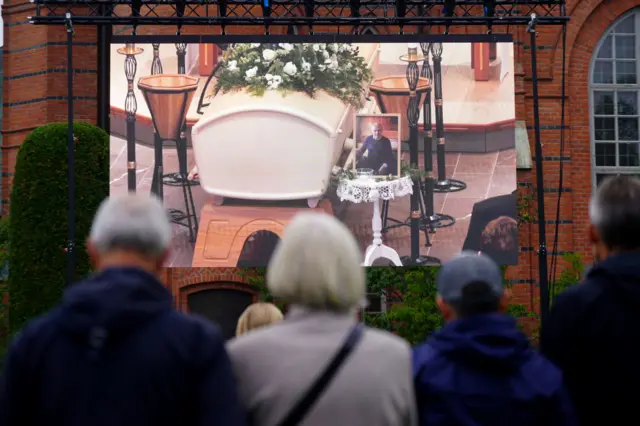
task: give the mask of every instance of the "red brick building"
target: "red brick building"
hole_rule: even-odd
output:
[[[563,48],[561,28],[539,26],[537,44],[538,65],[548,244],[550,256],[570,251],[580,252],[589,261],[592,253],[587,239],[587,209],[589,197],[598,177],[614,173],[640,174],[638,94],[640,90],[640,7],[640,0],[568,0],[566,9],[571,18],[567,27],[566,50],[566,94],[565,149],[560,158]],[[25,136],[36,127],[49,122],[66,120],[66,49],[64,28],[57,26],[32,26],[26,18],[35,13],[35,7],[30,2],[6,0],[3,7],[4,25],[4,78],[2,132],[2,205],[7,207],[17,150]],[[74,41],[75,101],[75,119],[96,123],[98,117],[97,30],[92,27],[77,27]],[[165,271],[165,280],[176,296],[177,304],[187,310],[193,294],[209,290],[233,290],[254,298],[253,291],[234,270],[207,270],[175,269]],[[519,266],[509,268],[518,301],[534,306],[537,292],[537,223],[524,225],[520,235]],[[530,50],[529,37],[524,28],[511,27],[510,32],[514,35],[516,66],[516,119],[526,121],[530,142],[534,141]],[[518,170],[518,180],[521,192],[530,194],[535,183],[534,170]],[[564,163],[564,177],[559,218],[555,216],[561,159]],[[216,28],[184,28],[183,33],[214,32]],[[556,225],[560,231],[556,252],[551,252]],[[480,30],[459,28],[456,32],[473,33]],[[170,35],[175,29],[167,28],[165,32]],[[139,33],[152,31],[147,27]]]

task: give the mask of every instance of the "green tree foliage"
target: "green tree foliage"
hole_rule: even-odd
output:
[[[9,257],[10,273],[8,283],[10,298],[10,326],[12,331],[18,331],[26,321],[48,310],[59,301],[65,284],[66,262],[65,249],[68,237],[67,156],[67,125],[63,123],[51,123],[35,129],[23,142],[18,153],[11,197],[9,236],[10,248]],[[76,276],[80,278],[90,272],[90,264],[85,248],[85,240],[88,235],[93,217],[99,205],[109,195],[109,135],[98,127],[84,123],[74,123],[74,132],[76,139],[75,147],[76,223]]]
[[[371,267],[366,269],[367,279],[367,291],[371,294],[382,294],[386,300],[387,310],[382,313],[363,313],[363,320],[367,325],[393,332],[413,344],[421,342],[444,324],[436,302],[436,283],[437,267]],[[553,295],[581,281],[583,273],[582,257],[576,253],[568,253],[563,257],[567,267],[562,270],[558,278],[551,287]],[[282,305],[271,296],[265,284],[265,268],[251,268],[245,270],[244,274],[248,281],[260,294],[260,300],[276,303],[282,309]],[[520,304],[511,304],[508,313],[518,318],[534,318],[539,324],[539,315],[529,310],[528,306]],[[530,329],[535,340],[539,327],[535,326]],[[502,270],[504,276],[508,267],[503,265]],[[505,288],[510,285],[505,277]]]

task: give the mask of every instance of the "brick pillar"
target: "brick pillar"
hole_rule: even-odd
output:
[[[16,0],[6,0],[3,9],[3,14],[5,26],[3,59],[4,67],[2,146],[2,209],[7,210],[18,149],[25,137],[35,128],[50,122],[67,121],[66,33],[63,26],[36,26],[28,23],[27,17],[35,14],[35,7]],[[97,122],[97,33],[95,28],[77,26],[74,38],[74,117],[76,121]]]

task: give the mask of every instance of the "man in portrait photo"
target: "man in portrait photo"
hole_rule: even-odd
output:
[[[366,168],[373,169],[375,175],[396,175],[398,172],[398,161],[393,152],[391,141],[386,137],[382,135],[382,129],[380,123],[374,121],[371,125],[371,135],[367,136],[363,144],[356,154],[356,168],[361,169]]]

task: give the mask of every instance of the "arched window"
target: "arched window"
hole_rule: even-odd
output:
[[[596,186],[607,176],[625,174],[640,176],[640,73],[640,10],[635,10],[619,18],[607,31],[599,42],[592,59],[590,71],[590,102],[593,182]]]

